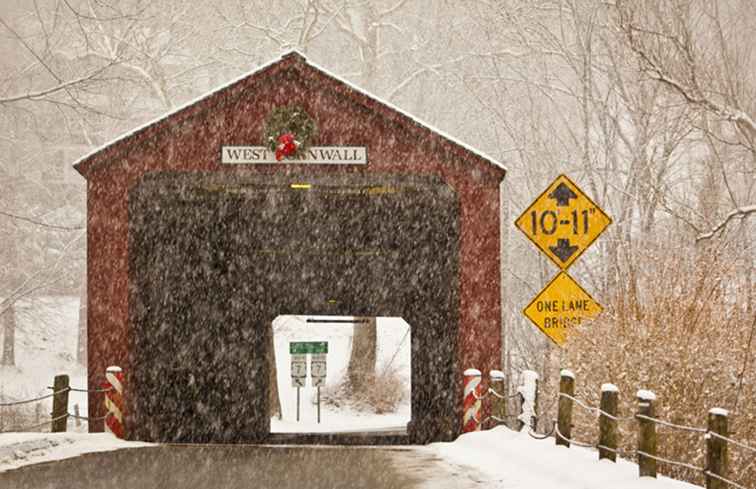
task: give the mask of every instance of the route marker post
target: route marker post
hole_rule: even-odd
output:
[[[296,420],[300,421],[300,389],[306,385],[307,367],[307,358],[306,354],[299,354],[295,353],[291,355],[291,366],[290,370],[291,372],[292,386],[296,388],[297,394],[297,399]]]
[[[311,372],[312,384],[317,390],[317,422],[320,423],[321,419],[321,414],[320,391],[321,386],[325,384],[327,369],[327,353],[313,353],[311,356]]]
[[[307,360],[308,354],[312,355],[310,368],[312,381],[312,386],[317,388],[317,422],[320,423],[320,387],[325,384],[326,372],[326,355],[328,351],[328,343],[324,341],[317,342],[290,342],[291,370],[292,386],[297,388],[297,421],[300,421],[300,389],[306,385],[307,370]]]

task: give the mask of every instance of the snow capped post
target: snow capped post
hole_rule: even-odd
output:
[[[521,384],[518,388],[518,392],[521,400],[520,413],[518,417],[519,424],[518,431],[524,426],[528,426],[535,430],[537,417],[538,389],[539,376],[537,372],[530,370],[524,370],[521,374]]]
[[[657,446],[656,425],[653,419],[654,415],[654,404],[656,400],[656,396],[653,392],[646,390],[641,390],[637,391],[638,407],[637,417],[639,427],[638,446],[638,454],[639,476],[642,477],[646,476],[656,478],[656,460],[652,457],[657,457]]]
[[[708,414],[708,432],[706,438],[706,489],[724,489],[728,486],[723,480],[719,479],[725,477],[727,472],[727,449],[728,423],[728,411],[720,408],[712,408]]]
[[[463,433],[471,432],[480,430],[480,418],[481,402],[478,391],[481,381],[481,372],[476,369],[466,369],[463,374],[464,378],[463,419],[463,425],[462,429]]]
[[[506,403],[507,403],[506,396],[505,376],[503,372],[499,370],[491,370],[489,373],[489,387],[490,391],[493,395],[491,404],[491,415],[493,420],[497,423],[503,423],[506,419],[507,408]]]
[[[109,389],[105,394],[105,404],[107,412],[105,420],[105,431],[113,434],[119,438],[125,438],[124,417],[124,406],[123,385],[124,375],[122,369],[116,366],[111,366],[106,369],[106,384]]]
[[[601,391],[599,427],[600,432],[599,439],[599,459],[608,459],[616,463],[616,452],[618,444],[617,429],[618,395],[618,388],[613,384],[606,383],[601,386]]]
[[[575,376],[573,372],[567,369],[562,369],[560,373],[560,389],[558,401],[558,424],[557,422],[556,444],[568,447],[570,446],[569,438],[571,438],[572,416],[575,381]]]

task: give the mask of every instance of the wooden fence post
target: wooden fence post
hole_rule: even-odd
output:
[[[558,399],[558,420],[557,425],[558,431],[556,434],[556,444],[569,447],[570,443],[568,440],[571,436],[573,400],[567,396],[574,397],[575,380],[574,373],[564,368],[560,373],[560,395]]]
[[[706,471],[720,477],[726,477],[727,467],[727,440],[708,434],[706,441]],[[708,428],[709,432],[718,434],[723,437],[728,437],[728,411],[720,408],[712,408],[708,414]],[[727,486],[724,482],[707,474],[706,477],[706,489],[725,489]]]
[[[499,370],[491,370],[489,374],[489,383],[490,389],[496,394],[492,394],[491,401],[491,415],[496,417],[494,425],[502,423],[506,420],[507,412],[506,399],[505,376],[503,372]]]
[[[514,425],[516,431],[521,431],[525,424],[522,420],[522,415],[524,411],[524,403],[525,405],[524,397],[521,391],[518,390],[516,397],[515,395],[516,406],[517,404],[516,410],[517,414]]]
[[[617,429],[618,424],[616,419],[612,419],[600,413],[599,422],[599,428],[600,432],[599,439],[599,459],[608,459],[616,463],[616,451],[618,446]],[[618,410],[618,390],[616,386],[612,384],[603,384],[601,387],[601,393],[600,410],[616,418]]]
[[[530,370],[523,370],[520,375],[520,382],[517,389],[519,406],[516,427],[519,432],[526,424],[535,430],[535,424],[537,420],[538,386],[539,377],[537,372]]]
[[[69,375],[58,375],[54,377],[53,390],[54,394],[53,399],[52,415],[51,432],[66,432],[67,428],[67,416],[69,392]]]
[[[639,433],[638,440],[638,451],[653,456],[657,455],[656,423],[648,419],[638,418]],[[656,396],[653,392],[645,390],[639,390],[637,393],[638,405],[638,415],[649,417],[654,417],[654,404],[656,400]],[[639,476],[656,477],[656,460],[650,457],[638,453]]]

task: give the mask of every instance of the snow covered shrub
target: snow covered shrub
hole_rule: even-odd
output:
[[[720,242],[695,254],[673,252],[674,242],[647,246],[634,263],[628,260],[618,272],[618,283],[610,285],[603,299],[606,309],[600,319],[578,329],[565,348],[565,366],[575,371],[577,396],[598,406],[600,385],[609,381],[620,388],[620,416],[631,416],[637,409],[635,395],[638,389],[649,389],[657,394],[656,417],[680,424],[706,428],[708,410],[716,406],[729,410],[730,430],[734,438],[754,446],[756,442],[756,320],[754,316],[754,282],[752,276],[752,262],[733,259],[726,247],[738,245]],[[703,467],[705,463],[705,441],[702,434],[669,429],[659,426],[657,430],[659,455]],[[729,449],[730,478],[748,486],[756,480],[756,465],[752,453],[731,445]],[[577,440],[597,441],[597,420],[595,415],[575,406],[573,435]],[[704,482],[701,473],[660,463],[659,472],[699,484]],[[633,451],[636,447],[637,422],[631,420],[620,423],[622,449]]]
[[[369,379],[356,389],[351,387],[347,376],[338,384],[321,389],[321,401],[335,407],[348,406],[358,411],[369,411],[378,414],[394,413],[405,397],[406,381],[401,377],[396,369],[388,369],[372,374]]]

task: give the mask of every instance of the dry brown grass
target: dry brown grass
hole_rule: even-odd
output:
[[[593,405],[599,405],[599,385],[609,381],[620,388],[620,414],[627,417],[636,411],[635,393],[639,389],[650,389],[657,394],[657,417],[682,424],[705,428],[708,410],[716,406],[730,410],[730,429],[734,438],[756,447],[756,345],[753,303],[754,285],[742,262],[728,261],[722,257],[733,256],[718,249],[704,249],[696,256],[671,252],[666,245],[646,248],[646,259],[626,273],[635,280],[620,284],[604,300],[607,309],[600,319],[580,329],[571,339],[565,351],[564,366],[572,369],[577,375],[577,396]],[[702,435],[680,432],[660,427],[657,431],[660,456],[702,467],[704,463],[705,443]],[[756,483],[756,456],[731,445],[729,477],[749,487]],[[574,407],[575,438],[590,441],[597,440],[597,418],[579,407]],[[702,474],[660,463],[660,473],[703,485]],[[636,422],[630,421],[621,424],[622,446],[627,450],[635,450]],[[548,399],[556,393],[543,393]]]
[[[369,411],[378,414],[383,414],[395,412],[405,396],[405,390],[404,381],[395,369],[380,371],[364,382],[360,388],[353,388],[349,383],[346,376],[344,381],[332,387],[327,387],[321,390],[321,401],[335,407],[348,406],[359,411]]]

